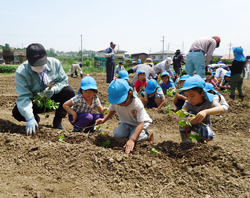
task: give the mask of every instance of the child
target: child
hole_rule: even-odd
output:
[[[103,118],[96,120],[96,124],[101,124],[105,122],[110,118],[116,113],[118,114],[120,120],[119,125],[113,132],[115,138],[130,138],[127,142],[124,147],[126,153],[130,153],[133,149],[136,141],[144,141],[146,140],[150,142],[154,142],[154,134],[153,130],[148,130],[149,125],[153,122],[145,110],[141,101],[133,92],[132,88],[128,86],[128,84],[125,80],[121,79],[114,79],[110,84],[108,88],[108,98],[110,103],[109,110],[108,114]]]
[[[176,93],[173,103],[174,103],[177,109],[177,110],[181,110],[183,105],[184,105],[185,101],[186,101],[186,97],[184,95],[183,91],[179,93]],[[185,82],[190,76],[188,75],[184,75],[180,77],[179,78],[179,82],[181,87],[183,87],[183,85]]]
[[[140,91],[143,91],[142,93],[143,93],[145,89],[147,85],[146,78],[145,74],[146,75],[144,70],[140,70],[137,72],[138,78],[138,79],[135,84],[134,86],[134,90],[137,95],[140,90],[141,88],[142,90]]]
[[[81,81],[81,85],[77,95],[72,98],[64,103],[63,107],[69,114],[68,116],[70,121],[74,127],[73,132],[80,132],[85,128],[84,134],[85,133],[90,132],[94,132],[95,128],[94,127],[90,127],[86,128],[88,126],[90,126],[94,125],[96,120],[99,118],[103,118],[104,116],[103,117],[104,111],[108,108],[103,108],[98,97],[96,96],[97,90],[96,82],[94,78],[90,77],[88,73],[87,76],[82,79]],[[92,113],[92,111],[96,106],[100,114],[96,113]]]
[[[142,99],[143,104],[149,108],[151,108],[155,110],[159,110],[165,103],[165,97],[162,91],[162,88],[158,85],[156,80],[152,79],[151,79],[147,82],[147,86],[145,90],[145,96],[143,100]]]
[[[230,80],[231,72],[227,72],[224,77],[224,78],[221,82],[219,86],[221,91],[228,89],[230,89]]]
[[[166,94],[166,90],[170,88],[170,87],[175,88],[175,86],[171,78],[170,79],[170,74],[167,72],[163,72],[161,75],[161,81],[162,79],[161,88],[163,89],[163,93]]]
[[[234,47],[233,50],[235,56],[235,60],[233,60],[231,68],[231,73],[230,84],[231,88],[230,92],[230,97],[233,101],[235,97],[235,88],[237,87],[239,95],[239,100],[240,98],[242,102],[244,100],[243,85],[243,80],[244,76],[242,71],[244,71],[244,67],[246,63],[245,61],[245,57],[243,53],[243,49],[240,47]]]
[[[119,72],[123,70],[125,70],[125,69],[122,62],[120,61],[118,65],[115,67],[114,72],[114,76],[119,75]]]
[[[214,98],[213,100],[217,101],[223,108],[225,112],[228,111],[229,106],[227,102],[226,101],[226,100],[223,95],[222,95],[215,90],[213,85],[209,83],[206,83],[205,88],[207,91],[208,92],[214,94]]]
[[[206,78],[205,82],[207,83],[211,83],[214,87],[214,89],[217,89],[218,87],[214,81],[213,80],[213,76],[211,71],[207,71],[206,74]]]
[[[127,81],[130,87],[132,87],[131,83],[127,80],[129,80],[129,75],[127,71],[125,70],[123,70],[119,72],[118,77],[118,78],[123,79]]]
[[[187,99],[185,103],[182,108],[183,110],[195,115],[195,117],[181,118],[177,116],[176,120],[178,124],[180,120],[185,120],[185,121],[189,120],[192,126],[187,125],[184,127],[180,127],[180,131],[182,140],[182,142],[193,142],[188,137],[191,133],[191,131],[195,131],[201,136],[202,140],[201,142],[205,140],[210,142],[214,138],[215,134],[210,127],[211,123],[210,115],[222,114],[224,111],[223,107],[217,102],[213,101],[214,95],[206,91],[205,86],[205,81],[201,77],[197,76],[198,77],[191,77],[186,80],[182,88],[177,91],[178,92],[184,91],[184,93]],[[202,121],[205,124],[201,124]]]

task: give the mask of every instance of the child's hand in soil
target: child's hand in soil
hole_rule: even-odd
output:
[[[154,107],[151,109],[155,110],[159,110],[160,109]]]
[[[200,123],[204,120],[207,115],[205,111],[203,110],[204,111],[200,111],[190,123],[192,124],[196,124]]]
[[[129,153],[132,152],[135,144],[136,143],[132,140],[130,138],[124,146],[125,150],[125,153]]]
[[[95,123],[98,125],[104,123],[104,119],[102,118],[98,118],[100,119],[97,119]]]

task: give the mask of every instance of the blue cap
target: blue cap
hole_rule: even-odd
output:
[[[176,74],[175,70],[174,72],[173,70],[173,74]]]
[[[231,77],[231,71],[229,71],[224,75],[230,77]]]
[[[213,91],[218,95],[222,95],[217,91],[215,90],[213,85],[210,83],[206,83],[205,88],[207,91]]]
[[[97,87],[95,79],[87,74],[87,76],[82,79],[81,82],[80,88],[83,90],[87,90],[92,89],[97,90]]]
[[[141,63],[141,59],[139,59],[138,58],[137,63]]]
[[[182,75],[179,79],[179,81],[187,80],[190,76],[188,75]]]
[[[123,102],[127,99],[129,90],[133,90],[132,89],[129,85],[127,81],[123,79],[114,79],[110,84],[108,88],[108,99],[111,104],[119,104]],[[133,96],[136,97],[137,97],[135,93],[133,91]]]
[[[161,75],[161,77],[164,76],[168,75],[167,76],[171,75],[167,72],[163,72]]]
[[[115,43],[111,42],[110,41],[110,45],[117,45]]]
[[[156,80],[152,79],[150,79],[147,83],[147,87],[145,88],[145,92],[150,93],[148,94],[154,93],[157,88],[158,88],[158,90],[159,92],[162,88],[158,85]]]
[[[216,72],[214,71],[210,71],[212,72],[212,75],[213,77]]]
[[[147,74],[146,73],[144,70],[140,70],[137,72],[137,76],[138,75],[141,73]]]
[[[220,63],[222,63],[222,61],[217,62]]]
[[[118,77],[120,77],[122,79],[129,80],[129,75],[127,71],[126,70],[122,70],[118,73]]]
[[[234,53],[235,51],[235,60],[242,62],[246,61],[245,60],[245,57],[243,53],[243,49],[240,47],[233,47],[232,49]]]
[[[207,92],[205,88],[206,83],[205,82],[200,76],[196,76],[198,77],[189,77],[185,82],[182,88],[178,89],[177,92],[180,93],[178,92],[189,90],[196,87],[199,87],[203,89],[206,99],[210,102],[212,102],[214,97],[214,95],[210,93]]]

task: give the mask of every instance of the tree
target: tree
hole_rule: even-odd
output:
[[[47,51],[47,55],[50,57],[55,57],[56,56],[55,49],[51,48],[48,50]]]

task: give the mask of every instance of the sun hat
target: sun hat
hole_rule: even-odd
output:
[[[243,53],[243,48],[239,47],[233,47],[232,49],[234,53],[235,51],[235,60],[242,62],[246,61],[245,60],[245,57]]]
[[[145,92],[150,93],[148,94],[154,93],[156,89],[159,91],[162,89],[157,83],[157,81],[153,79],[150,79],[147,83],[147,87],[145,88]]]
[[[117,45],[113,42],[110,42],[110,45],[115,45],[115,46]]]
[[[212,75],[213,77],[216,72],[215,71],[211,71]]]
[[[30,65],[33,66],[41,66],[47,63],[47,54],[45,49],[42,44],[37,43],[33,43],[29,45],[26,50],[26,56]]]
[[[197,87],[199,87],[203,89],[206,99],[210,102],[212,102],[214,97],[214,95],[210,93],[207,92],[205,88],[206,83],[205,82],[200,76],[195,76],[197,77],[189,77],[185,82],[182,88],[178,89],[177,92],[178,93],[182,91],[190,90],[191,89]]]
[[[161,75],[161,77],[163,76],[167,76],[171,75],[167,72],[163,72]]]
[[[213,64],[212,68],[213,66],[213,69],[217,69],[221,67],[220,66],[219,64]]]
[[[111,104],[119,104],[123,102],[127,99],[129,90],[132,90],[132,87],[130,87],[127,81],[123,79],[114,79],[110,84],[108,88],[108,99]],[[136,97],[138,96],[133,92],[133,96]]]
[[[186,80],[191,76],[187,75],[184,75],[180,77],[179,80],[180,81]]]
[[[139,59],[138,58],[137,63],[141,63],[141,59]]]
[[[153,60],[150,58],[146,58],[145,62],[143,63],[147,64],[154,65]]]
[[[225,75],[225,76],[230,77],[231,77],[231,71],[228,71]]]
[[[222,61],[219,61],[218,64],[222,63]]]
[[[176,74],[175,70],[174,72],[173,70],[173,74]]]
[[[167,61],[170,66],[172,64],[172,60],[169,56],[166,60],[166,63]]]
[[[90,89],[97,90],[97,87],[95,79],[87,74],[87,76],[82,79],[81,82],[80,88],[83,90],[88,90]]]
[[[206,83],[205,88],[207,91],[214,91],[216,94],[221,95],[218,91],[215,90],[213,85],[210,83]]]
[[[122,70],[118,73],[118,77],[125,80],[129,80],[129,75],[127,71],[126,70]]]

